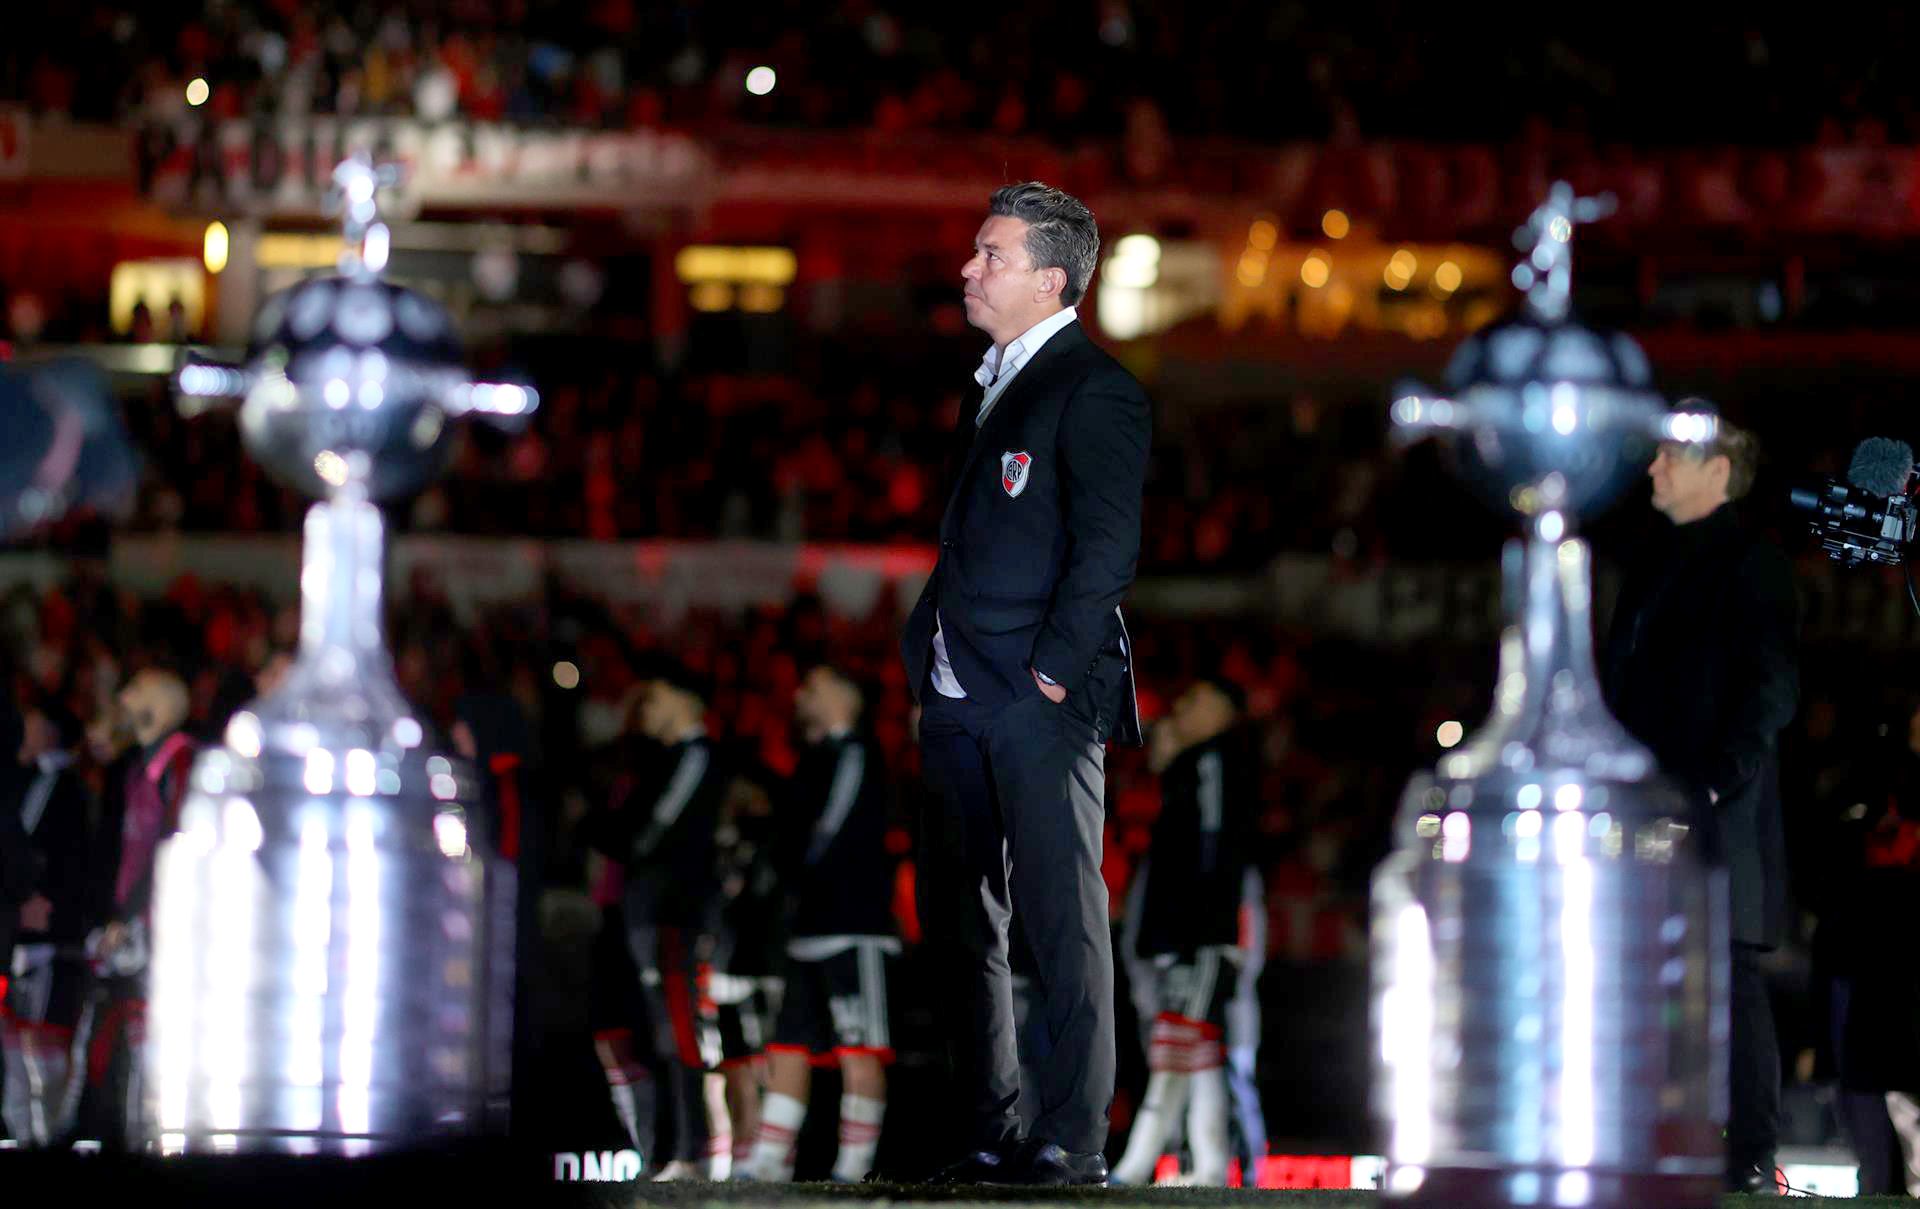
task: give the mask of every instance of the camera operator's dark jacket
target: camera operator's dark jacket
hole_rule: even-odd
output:
[[[1920,899],[1920,754],[1912,751],[1904,724],[1893,757],[1867,761],[1831,801],[1816,838],[1823,840],[1824,892],[1818,904],[1819,926],[1813,944],[1815,967],[1848,984],[1849,993],[1835,1004],[1836,1064],[1842,1086],[1851,1090],[1920,1092],[1920,967],[1903,953],[1904,924]]]
[[[1627,572],[1611,624],[1602,671],[1609,705],[1633,734],[1652,749],[1664,771],[1694,795],[1709,832],[1709,846],[1730,868],[1733,940],[1748,944],[1776,946],[1785,932],[1786,860],[1778,766],[1778,734],[1794,716],[1798,696],[1797,603],[1790,568],[1782,552],[1743,529],[1729,504],[1689,526],[1664,525]]]

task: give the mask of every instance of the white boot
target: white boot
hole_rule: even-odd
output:
[[[1184,1073],[1164,1070],[1151,1073],[1143,1103],[1130,1130],[1126,1152],[1110,1174],[1109,1184],[1142,1186],[1152,1183],[1170,1123],[1178,1117],[1187,1098],[1191,1077]]]
[[[778,1092],[769,1092],[763,1099],[759,1127],[750,1156],[745,1163],[736,1166],[735,1178],[768,1182],[790,1182],[793,1177],[796,1144],[806,1111],[806,1102]]]
[[[1192,1090],[1188,1114],[1188,1142],[1195,1160],[1191,1183],[1196,1186],[1223,1187],[1227,1184],[1229,1152],[1228,1114],[1230,1109],[1230,1096],[1224,1068],[1218,1066],[1192,1074]]]
[[[668,1182],[703,1179],[704,1177],[698,1165],[687,1160],[673,1159],[653,1176],[653,1182]]]

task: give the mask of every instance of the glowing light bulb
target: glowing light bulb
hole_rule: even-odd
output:
[[[203,239],[203,262],[208,272],[214,274],[220,274],[228,264],[230,251],[230,232],[224,223],[216,220],[207,225]]]
[[[1303,263],[1300,271],[1301,281],[1311,288],[1319,288],[1325,285],[1330,278],[1331,265],[1324,253],[1315,250]]]

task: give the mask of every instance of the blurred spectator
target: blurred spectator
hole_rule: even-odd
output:
[[[1645,25],[1583,22],[1577,12],[1541,12],[1501,24],[1496,37],[1455,10],[1371,0],[1336,7],[1230,0],[1201,9],[1155,4],[1038,4],[997,12],[847,0],[808,12],[642,0],[587,6],[532,0],[499,9],[455,0],[382,0],[344,10],[310,10],[268,0],[171,5],[87,4],[79,16],[66,9],[21,10],[0,53],[0,98],[81,121],[172,120],[187,112],[266,120],[317,113],[597,126],[732,123],[905,132],[936,130],[1043,132],[1063,140],[1128,132],[1139,145],[1147,128],[1275,142],[1373,137],[1499,140],[1524,135],[1532,124],[1631,143],[1913,141],[1920,123],[1911,91],[1898,83],[1915,50],[1915,23],[1897,6],[1810,25],[1784,9],[1747,12],[1739,21],[1681,11],[1664,13],[1653,38]],[[778,72],[772,91],[750,95],[745,75],[760,64]],[[212,87],[200,109],[186,109],[185,85],[199,77]],[[1638,87],[1648,77],[1675,81],[1674,89]]]
[[[87,932],[87,869],[90,859],[90,805],[86,788],[72,766],[82,737],[80,721],[57,700],[43,697],[24,711],[18,768],[0,792],[0,810],[18,823],[22,849],[31,861],[28,885],[8,889],[8,906],[18,906],[19,930],[9,951],[9,981],[0,1020],[5,1059],[3,1109],[8,1134],[26,1146],[48,1147],[62,1140],[69,1126],[69,1053],[88,978],[80,947]]]
[[[87,1056],[85,1088],[80,1106],[80,1128],[116,1151],[138,1144],[131,1131],[144,1049],[145,976],[151,953],[149,913],[158,844],[176,829],[196,747],[188,732],[192,699],[187,680],[170,668],[157,664],[136,672],[117,696],[133,740],[115,804],[119,817],[101,820],[118,838],[117,848],[95,851],[102,868],[112,870],[111,893],[106,900],[105,924],[89,935],[86,947],[97,977],[75,1046]]]

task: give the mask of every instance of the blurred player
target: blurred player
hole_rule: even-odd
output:
[[[1172,729],[1168,745],[1176,750],[1162,775],[1162,807],[1153,829],[1146,883],[1141,893],[1134,955],[1153,991],[1151,1040],[1148,1049],[1149,1084],[1112,1183],[1137,1185],[1150,1182],[1170,1128],[1184,1111],[1194,1166],[1190,1183],[1222,1187],[1227,1181],[1229,1096],[1223,1047],[1228,1003],[1236,991],[1241,962],[1239,921],[1250,817],[1245,756],[1234,732],[1244,703],[1238,687],[1219,679],[1200,679],[1179,696],[1163,726]]]
[[[640,699],[640,725],[645,735],[661,745],[658,761],[638,774],[630,798],[582,825],[587,843],[624,865],[621,910],[627,956],[636,970],[651,1037],[651,1053],[643,1056],[601,1037],[600,1054],[624,1122],[637,1137],[643,1156],[657,1165],[656,1179],[696,1178],[707,1155],[708,1126],[703,1084],[704,1064],[698,1041],[698,950],[715,894],[715,829],[728,781],[705,725],[707,691],[701,681],[680,664],[663,664],[648,681]],[[656,1125],[656,1146],[645,1147],[637,1097],[620,1095],[641,1065],[657,1074],[658,1107],[669,1119]]]
[[[721,898],[716,915],[714,952],[706,986],[706,999],[711,1005],[711,1024],[705,1044],[709,1064],[719,1071],[706,1081],[711,1117],[729,1128],[710,1139],[709,1178],[727,1179],[734,1164],[747,1161],[756,1137],[766,1074],[765,1046],[770,1039],[782,985],[777,973],[782,942],[783,898],[775,862],[774,814],[766,777],[742,774],[731,785],[719,833]]]
[[[89,793],[72,766],[83,735],[79,720],[59,702],[45,700],[24,711],[19,775],[0,811],[10,811],[21,827],[23,847],[30,857],[29,878],[18,900],[19,926],[8,964],[0,974],[11,973],[0,1021],[5,1057],[3,1116],[12,1138],[25,1145],[43,1147],[58,1143],[67,1131],[71,1106],[70,1052],[89,975],[82,948],[89,924],[88,871],[92,862]]]
[[[107,922],[88,936],[87,948],[96,976],[95,988],[83,1013],[77,1043],[86,1053],[90,1121],[84,1122],[110,1148],[130,1145],[129,1126],[140,1104],[145,1001],[145,974],[150,954],[148,919],[158,845],[176,829],[196,748],[186,729],[191,698],[185,679],[172,669],[153,667],[135,673],[118,696],[118,706],[136,744],[120,793],[120,818],[104,820],[118,826],[118,855],[106,859],[114,872],[105,913]]]
[[[1237,1152],[1243,1161],[1243,1185],[1252,1187],[1257,1176],[1259,1161],[1267,1152],[1267,1131],[1256,1078],[1262,1021],[1257,984],[1266,960],[1268,929],[1265,883],[1259,868],[1250,863],[1242,875],[1239,946],[1241,954],[1234,995],[1228,1003],[1226,1029],[1227,1071],[1237,1129]]]
[[[891,1058],[886,989],[888,959],[900,951],[891,912],[893,862],[885,847],[887,805],[884,770],[877,747],[857,729],[863,705],[860,689],[838,669],[819,665],[808,672],[795,695],[795,717],[808,745],[778,818],[781,838],[779,861],[792,905],[782,1003],[769,1052],[769,1085],[753,1150],[741,1175],[757,1180],[791,1180],[794,1167],[794,1149],[807,1109],[812,1062],[838,1060],[842,1076],[838,1153],[831,1178],[845,1183],[862,1181],[873,1167],[885,1110],[885,1065]]]

